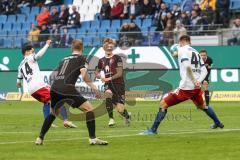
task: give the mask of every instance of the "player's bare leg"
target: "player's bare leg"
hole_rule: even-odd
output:
[[[124,104],[120,103],[117,103],[116,108],[119,113],[125,118],[125,123],[128,125],[130,125],[130,119],[131,119],[130,115],[126,109],[125,108]]]
[[[208,82],[207,81],[203,81],[203,85],[202,85],[204,89],[204,93],[206,105],[209,106],[210,98],[208,86]]]
[[[53,122],[56,118],[56,117],[59,113],[60,112],[59,109],[55,110],[51,108],[51,112],[46,118],[44,121],[44,123],[43,123],[41,131],[39,137],[36,139],[35,144],[38,145],[42,145],[43,143],[44,138],[46,133],[47,133]]]
[[[160,103],[160,107],[155,119],[153,124],[151,128],[144,131],[145,132],[140,133],[140,135],[152,135],[157,134],[157,130],[160,124],[165,117],[167,113],[167,110],[169,106],[168,105],[164,100],[161,100]]]
[[[219,127],[220,128],[224,128],[224,124],[219,120],[214,110],[211,106],[207,106],[205,102],[205,100],[202,105],[196,105],[198,108],[202,110],[213,120],[214,124],[213,123],[210,127],[211,129],[215,129]]]
[[[86,124],[88,129],[89,135],[89,144],[92,145],[106,145],[109,143],[106,141],[102,140],[98,138],[96,138],[95,131],[95,116],[94,114],[92,105],[87,101],[83,103],[79,108],[81,110],[86,113]]]

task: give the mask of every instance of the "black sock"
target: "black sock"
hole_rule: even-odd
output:
[[[53,116],[55,115],[49,114],[45,119],[43,124],[41,130],[39,137],[42,139],[44,139],[44,137],[47,132],[51,126],[51,125],[55,119],[57,117]]]
[[[108,114],[109,118],[112,118],[113,120],[113,108],[112,99],[111,98],[107,98],[106,101],[106,107]]]
[[[204,94],[207,107],[208,105],[209,107],[209,99],[210,99],[209,95],[209,91],[207,90],[203,91],[206,92]]]
[[[130,118],[127,110],[125,108],[124,111],[121,113],[120,114],[127,119],[129,119]]]
[[[91,112],[87,112],[86,115],[86,122],[89,134],[89,137],[92,138],[96,138],[95,131],[95,117],[94,112],[90,111]]]

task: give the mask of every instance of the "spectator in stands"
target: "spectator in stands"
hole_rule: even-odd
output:
[[[68,19],[69,15],[69,13],[68,8],[65,8],[65,5],[61,5],[59,16],[58,27],[62,26],[66,26],[67,24]]]
[[[216,9],[216,17],[215,24],[223,24],[223,27],[228,27],[229,25],[229,10],[230,0],[217,0]]]
[[[101,18],[102,19],[109,19],[111,14],[111,7],[109,1],[110,0],[103,0],[103,4],[102,4],[100,12]]]
[[[172,16],[173,14],[173,18],[176,22],[177,18],[178,20],[181,15],[181,11],[180,8],[177,4],[173,4],[173,8],[171,12]]]
[[[147,18],[145,17],[152,14],[152,7],[149,1],[150,0],[144,0],[143,3],[142,7],[141,8],[141,17],[142,19]]]
[[[123,3],[119,0],[115,0],[115,1],[111,10],[111,19],[119,19],[121,14],[123,13],[124,7]]]
[[[19,3],[18,4],[17,7],[20,8],[30,6],[31,2],[31,0],[21,0],[17,2]]]
[[[129,26],[129,32],[133,32],[128,34],[128,38],[129,38],[133,45],[138,46],[142,43],[143,39],[143,34],[142,36],[141,29],[134,23],[130,23]]]
[[[167,21],[167,15],[164,11],[164,13],[162,13],[161,17],[157,23],[157,26],[156,31],[163,31],[165,29]]]
[[[119,36],[120,40],[122,40],[126,39],[127,35],[126,31],[127,32],[128,32],[130,27],[129,28],[129,24],[125,23],[121,26],[120,33],[120,38]]]
[[[201,16],[201,9],[199,5],[200,4],[195,3],[193,6],[192,10],[195,10],[199,16],[200,14]]]
[[[187,31],[183,24],[181,24],[180,20],[177,20],[176,22],[176,26],[173,31],[174,31],[174,42],[177,43],[179,39],[182,35],[186,35],[187,33]]]
[[[188,27],[190,24],[190,18],[188,17],[186,12],[182,12],[181,15],[180,19],[179,19],[181,23],[182,25],[183,23],[183,25]]]
[[[71,44],[73,40],[73,38],[69,35],[68,30],[67,26],[66,28],[65,26],[63,32],[64,30],[64,32],[62,36],[61,35],[60,46],[63,47],[67,47],[71,46]]]
[[[50,34],[49,30],[45,24],[44,23],[41,27],[41,29],[39,37],[40,46],[41,48],[50,37],[49,34]]]
[[[55,47],[59,46],[60,40],[60,32],[56,24],[54,24],[53,23],[52,28],[50,31],[50,36],[53,43],[53,47]]]
[[[184,0],[182,3],[181,7],[181,11],[184,12],[188,12],[186,11],[191,12],[192,10],[193,5],[195,1],[196,0]]]
[[[39,37],[40,31],[40,29],[33,24],[32,24],[30,32],[28,34],[28,41],[30,41],[35,47],[39,47],[38,44]]]
[[[169,12],[165,3],[161,3],[160,10],[157,12],[155,12],[154,19],[154,23],[157,24],[158,24],[158,21],[162,19],[161,18],[162,14],[167,14],[167,12]]]
[[[215,11],[216,9],[216,0],[202,0],[202,2],[200,4],[202,10],[207,11]]]
[[[50,15],[50,13],[47,7],[43,7],[43,11],[38,15],[36,19],[38,23],[38,26],[40,26],[44,25],[48,23],[48,19]]]
[[[163,38],[161,42],[159,42],[163,45],[169,46],[173,44],[174,43],[173,36],[173,26],[171,21],[169,20],[168,19],[166,27],[163,32]]]
[[[52,13],[49,18],[48,21],[48,23],[51,27],[53,24],[57,24],[59,20],[59,14],[56,7],[53,7],[52,9]]]
[[[161,4],[164,2],[161,0],[155,0],[154,4],[153,2],[152,5],[152,6],[154,13],[155,15],[155,13],[160,11],[161,7]]]
[[[198,15],[197,11],[193,10],[192,9],[191,16],[190,25],[190,29],[193,31],[198,31],[202,30],[202,17]],[[200,34],[198,32],[192,32],[192,35]]]
[[[123,6],[124,4],[123,12],[120,16],[120,18],[124,19],[128,18],[128,12],[129,4],[128,0],[124,0],[123,3],[124,1]]]
[[[240,18],[236,18],[238,19],[235,19],[234,24],[232,28],[232,38],[227,40],[228,45],[240,45]]]
[[[167,16],[166,14],[167,18],[167,21],[170,21],[172,24],[173,27],[175,24],[175,20],[174,22],[173,16],[171,12],[167,12]]]
[[[81,26],[80,21],[80,15],[77,11],[76,5],[75,7],[73,4],[72,9],[73,12],[69,15],[68,20],[67,27],[69,28],[76,27],[80,27]]]
[[[131,0],[131,2],[128,8],[128,14],[130,15],[128,15],[130,19],[134,19],[138,16],[139,16],[141,11],[141,7],[139,3],[139,1],[133,0]]]
[[[0,3],[0,9],[1,7],[0,12],[2,14],[7,14],[5,15],[13,14],[17,14],[19,11],[17,7],[17,4],[13,1],[15,0],[2,0]]]

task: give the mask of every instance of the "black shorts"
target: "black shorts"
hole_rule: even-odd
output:
[[[61,91],[57,90],[52,90],[52,88],[50,92],[51,98],[51,108],[56,109],[60,108],[65,103],[66,103],[72,107],[75,108],[79,108],[79,106],[80,106],[87,101],[76,89],[73,89],[71,92],[68,88],[67,91],[67,93],[64,92],[64,89],[61,89]]]
[[[118,103],[124,104],[125,102],[125,85],[123,84],[112,83],[108,83],[104,85],[104,87],[105,91],[109,89],[111,90],[113,94],[112,99],[112,103],[116,105]]]

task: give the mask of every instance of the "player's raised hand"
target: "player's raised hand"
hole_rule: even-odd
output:
[[[52,41],[52,39],[51,41],[50,39],[46,41],[46,44],[51,45]]]

